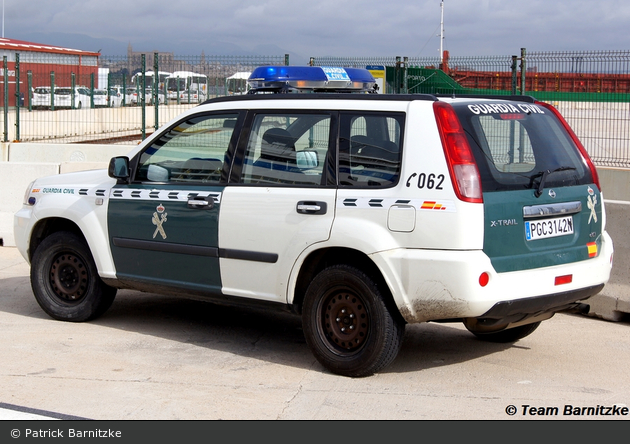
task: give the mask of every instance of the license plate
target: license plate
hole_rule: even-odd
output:
[[[573,221],[572,216],[567,216],[563,217],[553,218],[534,221],[529,221],[525,222],[525,230],[526,240],[530,241],[539,239],[555,237],[572,234],[574,233]]]

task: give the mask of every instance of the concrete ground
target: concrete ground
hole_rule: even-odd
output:
[[[479,341],[460,324],[423,324],[407,326],[402,351],[391,366],[373,377],[354,379],[329,374],[314,359],[305,342],[298,317],[216,306],[206,303],[121,290],[111,309],[102,317],[90,323],[56,322],[43,313],[33,297],[28,277],[29,267],[14,247],[0,247],[0,420],[32,419],[161,420],[433,420],[540,419],[532,415],[531,407],[554,414],[552,419],[628,419],[629,415],[605,416],[565,415],[566,408],[608,406],[621,412],[630,405],[630,388],[626,382],[630,357],[630,325],[627,321],[611,322],[594,317],[562,313],[543,323],[535,333],[514,344],[492,344]]]

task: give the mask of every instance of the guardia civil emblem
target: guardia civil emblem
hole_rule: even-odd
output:
[[[152,222],[156,227],[156,228],[153,234],[153,238],[156,238],[157,234],[159,233],[163,239],[167,238],[163,225],[167,220],[167,214],[165,211],[165,207],[160,204],[160,205],[156,207],[156,211],[153,214],[152,218]]]
[[[588,223],[591,223],[591,221],[597,222],[598,220],[596,212],[597,198],[592,188],[589,186],[587,190],[589,195],[588,197],[587,195],[587,207],[589,208],[590,212]]]

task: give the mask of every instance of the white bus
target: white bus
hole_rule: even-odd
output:
[[[158,71],[158,90],[164,90],[165,80],[172,74],[169,72]],[[150,88],[152,89],[155,76],[154,71],[146,71],[145,74],[145,85],[147,89]],[[132,76],[131,81],[132,85],[138,88],[142,88],[142,73],[138,72]]]
[[[226,78],[226,95],[240,95],[247,94],[249,90],[249,85],[247,81],[251,74],[251,72],[237,72],[231,76]]]
[[[184,103],[204,101],[207,95],[208,89],[208,76],[202,74],[186,71],[176,71],[167,77],[165,81],[167,99],[172,100],[178,100]]]

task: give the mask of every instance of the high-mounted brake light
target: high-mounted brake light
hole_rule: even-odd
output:
[[[446,157],[451,178],[454,185],[455,192],[458,198],[463,201],[475,203],[483,203],[480,175],[474,158],[467,139],[460,122],[453,108],[450,104],[443,102],[434,102],[434,110],[443,147]]]
[[[556,108],[551,105],[544,102],[538,102],[537,100],[536,104],[548,110],[557,117],[575,144],[582,155],[587,165],[591,172],[593,182],[601,192],[601,188],[597,170],[588,153],[577,136]]]
[[[260,66],[253,71],[248,80],[251,93],[264,92],[348,92],[374,92],[375,79],[367,69],[334,67],[304,66]]]
[[[525,119],[526,115],[527,114],[519,113],[508,113],[506,114],[499,114],[499,118],[502,120],[521,120]]]

